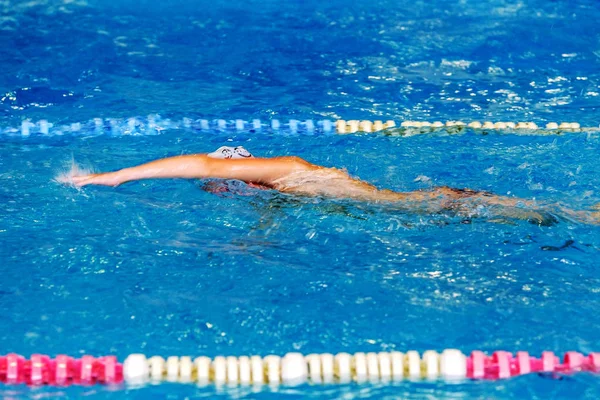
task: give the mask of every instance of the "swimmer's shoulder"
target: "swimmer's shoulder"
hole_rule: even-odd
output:
[[[326,168],[321,166],[311,163],[300,157],[296,156],[282,156],[278,157],[270,158],[261,160],[271,160],[274,162],[287,164],[292,167],[291,170],[295,172],[296,171],[309,171],[321,169]]]
[[[209,162],[213,162],[217,164],[229,163],[255,165],[273,166],[278,164],[281,165],[286,165],[296,167],[298,167],[293,169],[304,169],[309,170],[326,168],[318,165],[313,164],[298,156],[287,156],[265,157],[255,157],[240,159],[216,159],[211,157],[206,154],[198,154],[197,156]]]

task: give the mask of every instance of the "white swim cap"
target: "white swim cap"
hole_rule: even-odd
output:
[[[222,159],[236,159],[253,158],[253,155],[242,146],[233,147],[223,146],[213,152],[208,154],[207,153],[208,157]]]

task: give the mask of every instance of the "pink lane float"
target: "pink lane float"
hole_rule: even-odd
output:
[[[579,372],[600,373],[600,353],[592,353],[586,356],[577,352],[566,352],[562,361],[553,353],[545,350],[539,359],[521,351],[514,355],[505,351],[496,351],[490,356],[475,350],[468,357],[458,350],[448,349],[439,353],[435,351],[426,351],[422,355],[415,351],[402,352],[314,354],[289,353],[282,357],[271,355],[265,357],[253,356],[229,357],[219,356],[212,358],[201,356],[196,358],[171,356],[166,359],[156,356],[148,358],[142,354],[132,354],[121,364],[114,355],[95,358],[87,355],[77,359],[62,354],[53,359],[48,356],[36,354],[27,359],[17,354],[0,355],[0,383],[7,385],[54,386],[85,385],[117,385],[123,383],[134,385],[162,381],[235,386],[242,385],[270,385],[329,384],[393,382],[405,379],[450,380],[473,379],[498,380],[533,373],[560,374],[571,374]]]
[[[114,356],[95,358],[91,356],[83,356],[80,360],[64,355],[60,355],[53,359],[46,355],[34,354],[29,360],[17,354],[0,355],[0,382],[10,385],[25,384],[34,386],[45,385],[59,386],[105,384],[117,384],[123,382],[123,375],[122,366]]]

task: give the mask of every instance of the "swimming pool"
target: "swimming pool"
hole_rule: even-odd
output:
[[[208,151],[229,143],[240,144],[260,156],[297,155],[323,165],[347,168],[349,173],[383,187],[399,190],[424,189],[439,185],[480,189],[583,209],[598,203],[597,134],[584,132],[558,136],[525,136],[498,132],[451,135],[444,132],[406,137],[381,134],[315,135],[190,128],[155,130],[141,127],[133,136],[110,130],[92,133],[85,123],[95,118],[126,118],[160,114],[163,118],[271,120],[474,120],[551,122],[576,121],[583,126],[597,126],[598,81],[594,18],[599,15],[592,2],[463,2],[459,4],[412,2],[301,3],[252,2],[225,6],[181,1],[162,6],[149,2],[51,2],[2,4],[3,57],[0,158],[0,254],[2,258],[0,353],[94,355],[143,353],[149,355],[234,355],[446,349],[528,351],[536,356],[544,350],[589,352],[599,350],[595,311],[600,285],[596,270],[600,241],[597,227],[566,220],[548,228],[518,221],[498,225],[478,218],[467,223],[451,215],[410,215],[380,205],[302,198],[238,186],[238,193],[219,196],[202,190],[203,182],[179,180],[134,182],[115,189],[92,187],[78,190],[53,183],[52,179],[73,161],[107,171],[165,156]],[[596,376],[580,374],[556,380],[530,375],[500,382],[468,381],[458,383],[405,381],[389,385],[308,386],[253,389],[167,384],[137,388],[50,388],[0,387],[4,397],[56,395],[119,398],[230,396],[277,397],[282,395],[323,397],[596,398],[599,387]],[[63,124],[82,123],[80,130],[59,135],[20,135],[25,118]]]

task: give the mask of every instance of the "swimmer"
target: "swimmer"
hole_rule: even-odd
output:
[[[488,192],[446,187],[437,187],[430,190],[420,190],[409,192],[399,192],[378,188],[366,182],[350,177],[346,171],[312,164],[297,156],[288,156],[269,158],[255,157],[243,147],[230,147],[224,146],[212,153],[183,155],[156,160],[140,165],[112,172],[78,175],[72,176],[72,183],[76,186],[96,185],[117,186],[130,181],[146,179],[171,178],[200,179],[212,178],[240,180],[253,187],[276,190],[281,192],[306,196],[318,196],[378,203],[390,203],[400,209],[413,213],[431,214],[449,212],[467,219],[484,216],[491,220],[498,219],[522,219],[540,225],[551,225],[557,222],[556,217],[550,212],[539,207],[535,202],[521,199],[495,195]],[[562,210],[569,217],[587,223],[600,224],[600,218],[596,212]]]

